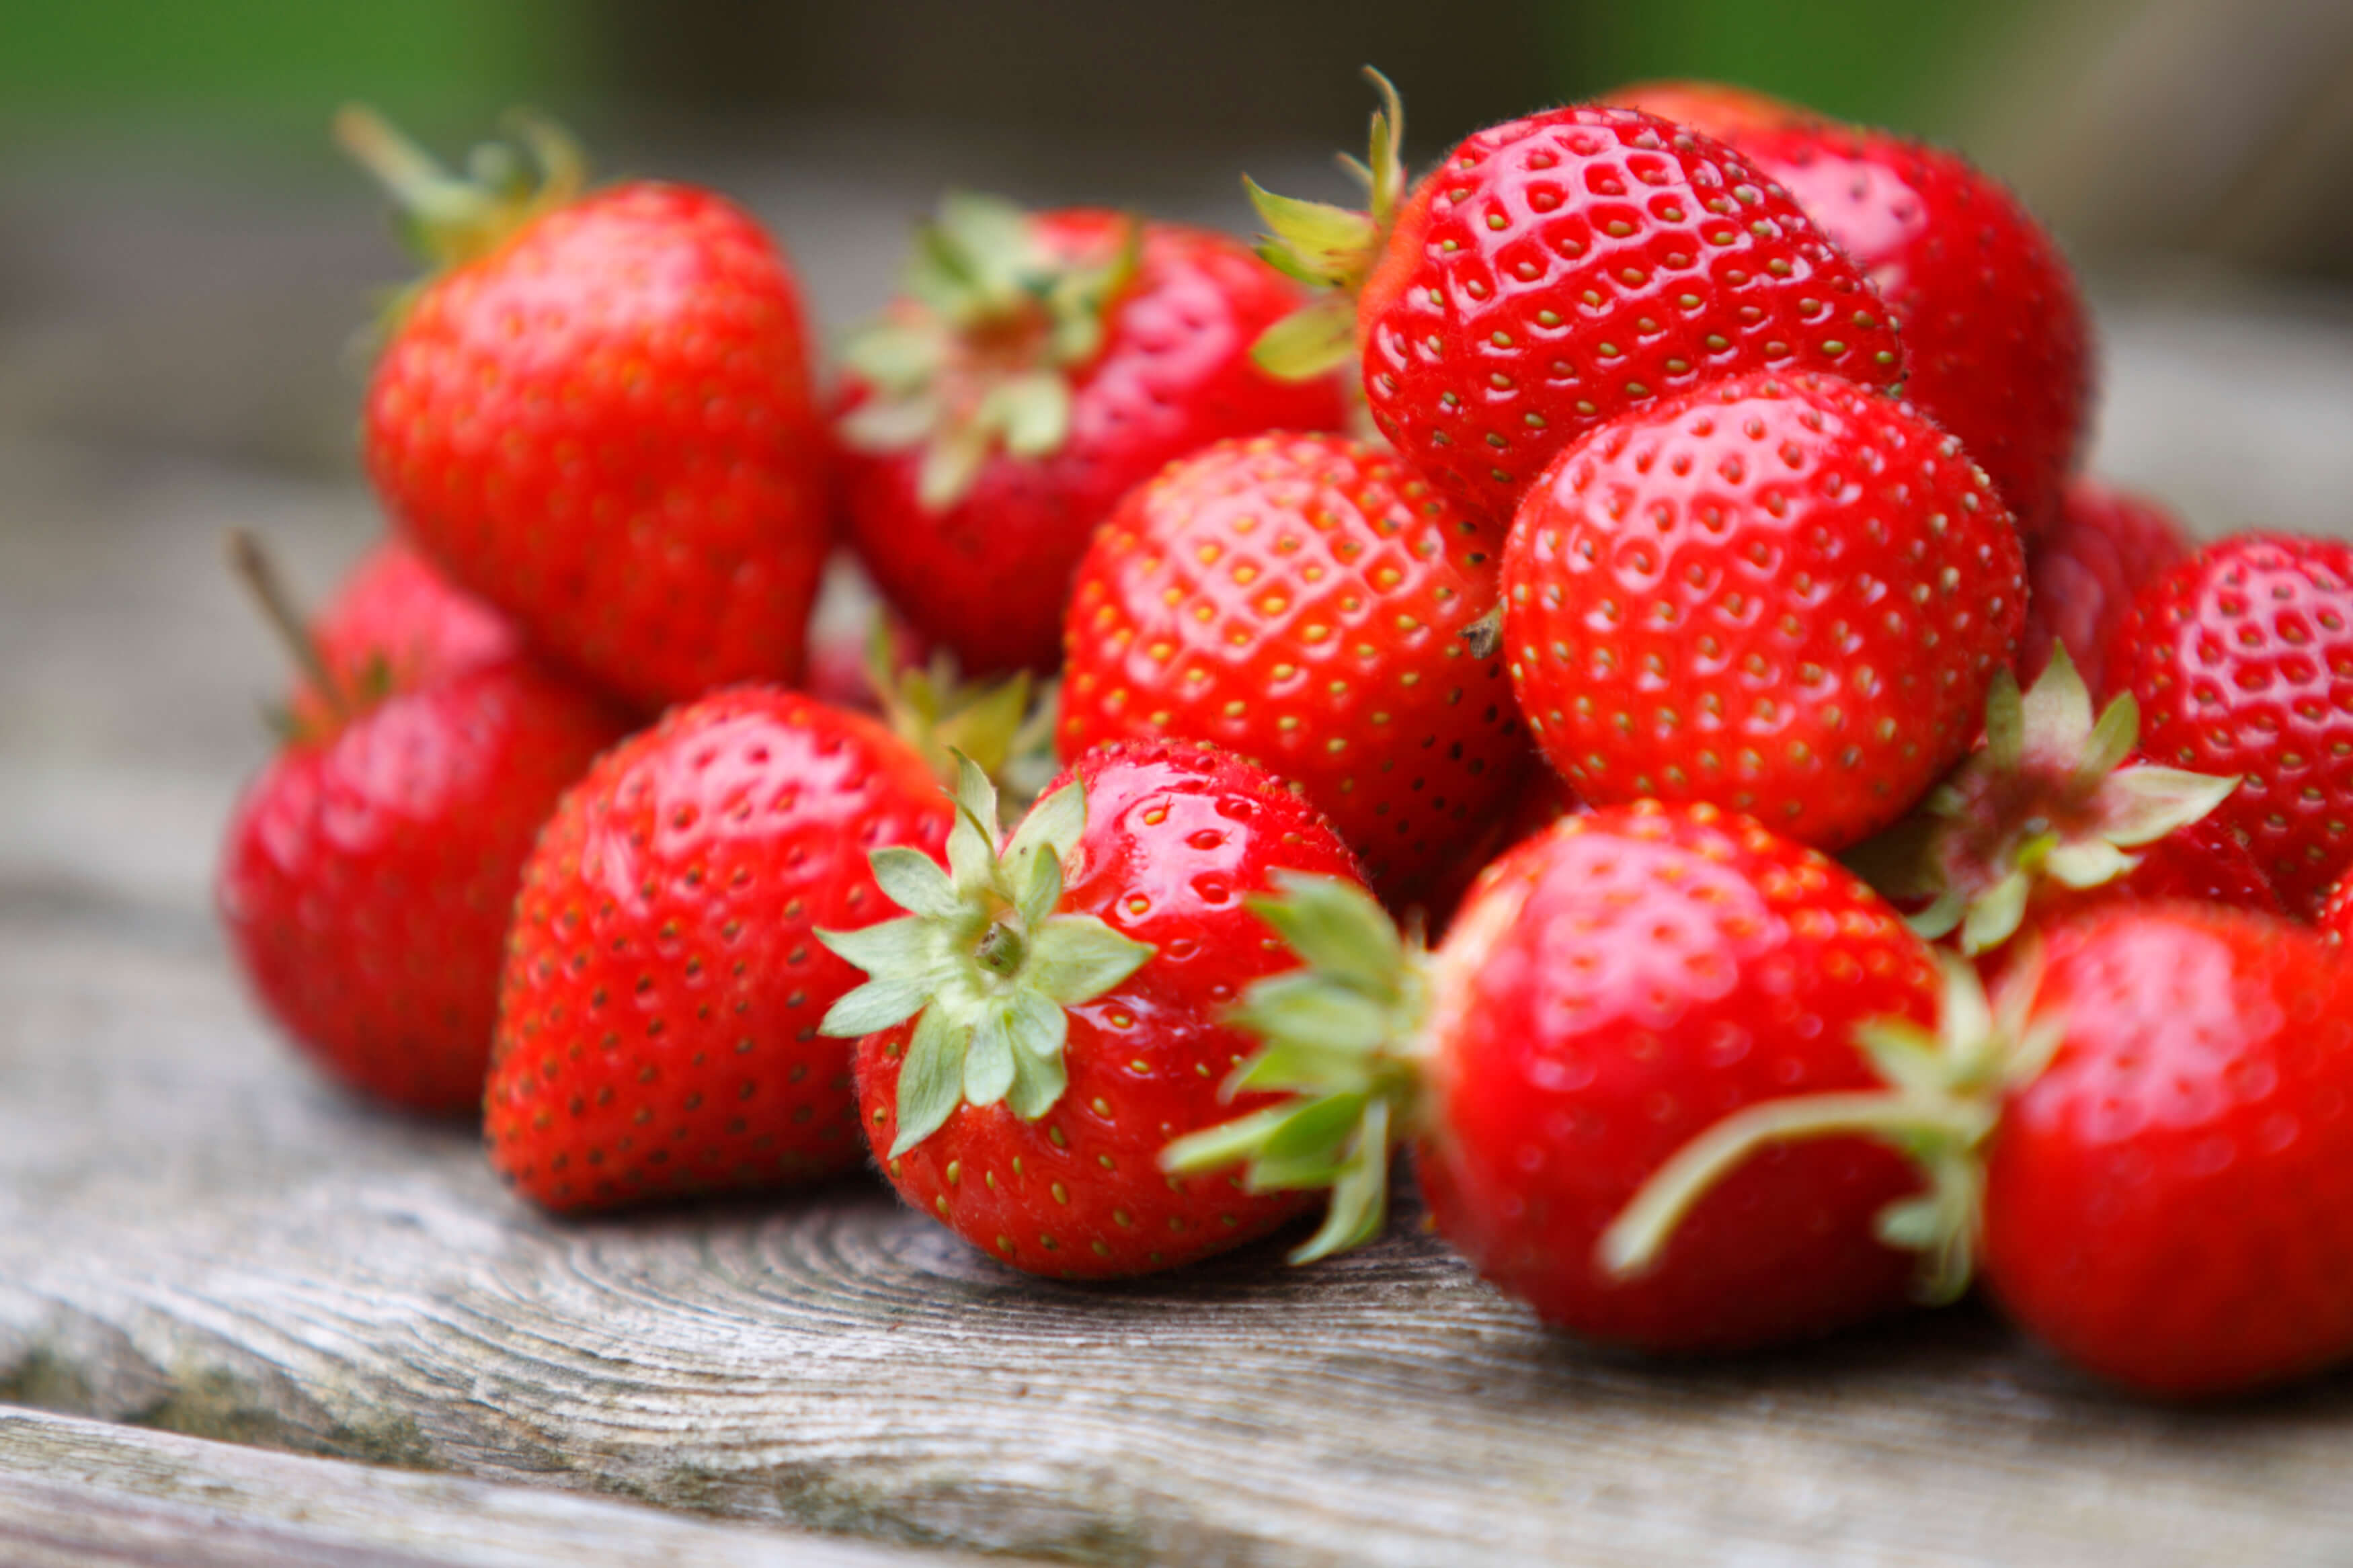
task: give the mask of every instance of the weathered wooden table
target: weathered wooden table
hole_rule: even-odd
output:
[[[237,521],[278,538],[317,584],[373,526],[356,484],[43,422],[38,390],[0,377],[0,1563],[930,1563],[956,1549],[1086,1562],[2342,1563],[2353,1559],[2353,1380],[2339,1377],[2242,1408],[2186,1413],[2135,1406],[2093,1391],[1969,1308],[1792,1354],[1705,1367],[1641,1365],[1546,1336],[1400,1214],[1386,1242],[1304,1274],[1266,1245],[1184,1276],[1112,1289],[1059,1288],[1002,1270],[863,1181],[761,1203],[554,1226],[502,1194],[465,1129],[414,1124],[360,1108],[317,1080],[255,1019],[226,966],[206,910],[209,861],[235,784],[262,753],[252,707],[278,677],[214,563],[217,529]],[[2325,310],[2183,304],[2113,309],[2108,466],[2177,494],[2204,523],[2353,524],[2353,327]],[[819,297],[873,289],[849,246],[821,259]]]

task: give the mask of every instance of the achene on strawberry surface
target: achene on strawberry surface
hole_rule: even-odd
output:
[[[951,812],[923,757],[877,722],[777,689],[727,689],[681,708],[605,756],[554,811],[525,868],[504,969],[485,1129],[494,1166],[535,1203],[562,1211],[787,1184],[849,1168],[860,1161],[847,1048],[817,1030],[828,1007],[858,981],[816,932],[879,919],[888,912],[866,860],[871,850],[895,845],[918,857],[940,851]]]
[[[1300,787],[1364,860],[1374,884],[1393,906],[1422,900],[1466,856],[1525,779],[1535,756],[1499,658],[1472,645],[1497,596],[1503,529],[1437,494],[1392,453],[1341,437],[1281,434],[1221,443],[1178,462],[1129,495],[1097,536],[1080,569],[1068,613],[1058,738],[1066,759],[1109,740],[1161,736],[1213,742],[1270,768]]]
[[[1163,1146],[1228,1114],[1219,1086],[1253,1044],[1225,1015],[1250,984],[1298,963],[1250,907],[1282,871],[1311,873],[1362,886],[1352,855],[1314,808],[1262,769],[1205,747],[1164,742],[1115,743],[1085,753],[1000,845],[994,790],[977,769],[966,768],[946,874],[921,857],[886,851],[874,861],[883,889],[910,914],[865,931],[827,933],[829,945],[872,977],[835,1006],[825,1029],[855,1037],[860,1102],[874,1155],[903,1198],[999,1260],[1033,1272],[1085,1279],[1176,1267],[1263,1235],[1301,1211],[1302,1195],[1246,1192],[1237,1177],[1170,1177],[1156,1162]]]
[[[1932,1019],[1938,985],[1930,951],[1872,890],[1824,858],[1711,805],[1645,803],[1569,817],[1509,852],[1480,879],[1437,952],[1421,955],[1364,898],[1297,879],[1264,911],[1312,965],[1252,988],[1240,1017],[1268,1041],[1231,1087],[1294,1097],[1175,1146],[1166,1156],[1173,1168],[1207,1173],[1246,1162],[1255,1188],[1334,1187],[1326,1225],[1300,1258],[1343,1249],[1378,1232],[1390,1136],[1408,1137],[1437,1228],[1490,1279],[1554,1326],[1651,1351],[1725,1351],[1821,1333],[1903,1305],[1911,1264],[1873,1232],[1873,1217],[1919,1187],[1898,1157],[1861,1137],[1810,1143],[1707,1194],[1657,1268],[1635,1281],[1613,1278],[1597,1258],[1596,1242],[1621,1208],[1678,1147],[1729,1114],[1795,1096],[1869,1087],[1872,1072],[1852,1041],[1858,1026]]]

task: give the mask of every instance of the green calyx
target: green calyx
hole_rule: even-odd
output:
[[[1428,995],[1428,959],[1418,940],[1406,939],[1365,889],[1341,879],[1277,872],[1278,896],[1253,899],[1250,906],[1303,962],[1303,967],[1256,982],[1229,1016],[1267,1042],[1224,1085],[1225,1095],[1270,1091],[1290,1095],[1282,1103],[1171,1142],[1160,1161],[1172,1173],[1201,1172],[1244,1163],[1252,1192],[1329,1188],[1333,1194],[1322,1226],[1290,1257],[1300,1264],[1355,1247],[1377,1236],[1384,1221],[1391,1139],[1409,1127],[1418,1111],[1421,1084],[1420,1038]]]
[[[506,121],[512,140],[480,143],[470,153],[467,174],[454,174],[373,110],[349,104],[337,112],[332,126],[337,142],[381,183],[396,202],[407,244],[437,268],[457,266],[487,253],[531,219],[578,198],[586,183],[586,163],[577,144],[555,125],[526,111],[512,111]]]
[[[2078,889],[2100,887],[2131,871],[2139,862],[2130,852],[2207,816],[2240,782],[2149,764],[2123,765],[2138,739],[2137,705],[2129,692],[2117,696],[2094,721],[2089,692],[2063,645],[2055,645],[2046,672],[2023,694],[2010,670],[1998,673],[1988,700],[1986,744],[1930,796],[1910,835],[1912,851],[1873,877],[1883,890],[1931,897],[1933,901],[1911,921],[1915,931],[1932,940],[1957,931],[1960,951],[1974,955],[2000,946],[2018,931],[2037,888],[2045,884]]]
[[[998,198],[958,192],[944,198],[937,219],[919,228],[901,298],[881,318],[853,333],[843,348],[842,361],[866,384],[871,395],[839,422],[840,434],[854,448],[883,453],[922,448],[918,497],[928,510],[944,509],[966,495],[988,457],[998,451],[1036,460],[1061,449],[1071,429],[1071,376],[1102,353],[1111,308],[1139,269],[1144,234],[1141,219],[1126,218],[1109,255],[1074,260],[1046,247],[1030,215]]]
[[[969,684],[960,679],[953,655],[942,649],[925,666],[900,670],[888,622],[878,613],[867,646],[867,672],[891,729],[922,754],[944,784],[960,777],[962,759],[968,759],[997,784],[1016,806],[1027,806],[1060,770],[1053,745],[1057,683],[1038,681],[1026,670],[998,680]]]
[[[1674,1230],[1697,1202],[1728,1173],[1766,1146],[1828,1137],[1865,1136],[1891,1145],[1917,1163],[1926,1178],[1926,1191],[1883,1209],[1875,1225],[1880,1240],[1920,1255],[1915,1294],[1930,1304],[1950,1301],[1966,1289],[1973,1270],[1984,1183],[1982,1151],[2008,1092],[2041,1073],[2064,1033],[2060,1019],[2031,1015],[2041,963],[2031,955],[2005,985],[1998,1006],[1989,1005],[1973,966],[1949,954],[1940,954],[1945,982],[1936,1032],[1896,1018],[1859,1026],[1855,1038],[1887,1086],[1882,1090],[1797,1097],[1757,1103],[1718,1122],[1663,1164],[1600,1237],[1597,1258],[1605,1273],[1623,1280],[1654,1268]]]
[[[1368,159],[1343,156],[1340,163],[1365,187],[1369,210],[1361,211],[1274,195],[1245,176],[1245,189],[1266,226],[1256,251],[1277,270],[1319,292],[1314,300],[1266,329],[1253,347],[1252,359],[1265,373],[1285,380],[1308,380],[1337,369],[1354,355],[1357,295],[1377,262],[1407,190],[1400,153],[1404,122],[1400,98],[1386,76],[1367,66],[1364,73],[1381,97],[1382,106],[1371,118]]]
[[[870,978],[834,1003],[819,1027],[828,1037],[860,1037],[915,1019],[898,1081],[897,1133],[887,1157],[901,1156],[936,1131],[960,1105],[1006,1104],[1022,1120],[1034,1121],[1052,1108],[1066,1088],[1067,1008],[1100,996],[1129,978],[1155,951],[1120,934],[1097,917],[1058,912],[1068,863],[1086,826],[1083,787],[1075,781],[1039,800],[1000,849],[997,787],[970,759],[960,759],[956,819],[947,842],[948,870],[913,847],[886,847],[869,857],[877,884],[907,915],[856,931],[818,931],[819,941]]]

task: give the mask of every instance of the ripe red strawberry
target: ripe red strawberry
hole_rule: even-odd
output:
[[[1915,897],[1926,904],[1913,919],[1914,929],[1934,938],[1953,933],[1961,952],[1974,956],[2004,946],[2027,921],[2049,921],[2111,899],[2204,898],[2282,916],[2279,897],[2236,837],[2211,815],[2239,783],[2153,764],[2137,753],[2137,708],[2129,694],[2119,697],[2094,721],[2090,697],[2063,643],[2041,679],[2023,695],[2008,669],[1998,672],[1987,702],[1986,742],[1932,794],[1916,815],[1856,859],[1888,866],[1872,879],[1899,903]],[[1909,838],[1917,851],[1906,857],[1900,842]]]
[[[1570,818],[1512,850],[1484,874],[1434,955],[1412,954],[1365,901],[1295,882],[1286,925],[1322,932],[1310,973],[1255,988],[1243,1015],[1271,1043],[1233,1082],[1245,1089],[1291,1089],[1298,1100],[1169,1151],[1177,1168],[1202,1171],[1251,1155],[1254,1185],[1336,1185],[1332,1215],[1309,1256],[1352,1245],[1377,1231],[1388,1132],[1410,1136],[1436,1226],[1491,1279],[1554,1324],[1596,1338],[1658,1351],[1728,1350],[1826,1331],[1896,1306],[1905,1299],[1909,1261],[1873,1235],[1873,1216],[1917,1186],[1900,1159],[1858,1137],[1820,1140],[1741,1171],[1698,1201],[1653,1271],[1628,1283],[1606,1274],[1594,1250],[1604,1227],[1671,1153],[1727,1115],[1797,1095],[1867,1086],[1872,1074],[1852,1037],[1863,1026],[1929,1020],[1937,1002],[1936,971],[1928,950],[1876,894],[1823,858],[1713,806],[1644,803]]]
[[[448,676],[520,654],[523,644],[514,626],[476,597],[452,585],[406,542],[395,537],[377,543],[355,566],[311,621],[310,637],[341,692],[378,695],[437,683]],[[299,726],[318,728],[332,721],[332,701],[306,679],[299,684],[288,707]]]
[[[1130,494],[1097,536],[1079,571],[1069,612],[1058,745],[1068,759],[1108,740],[1164,736],[1210,742],[1258,762],[1301,787],[1364,860],[1372,880],[1392,905],[1420,900],[1516,793],[1533,755],[1500,658],[1473,650],[1472,632],[1496,603],[1503,529],[1439,497],[1392,453],[1340,437],[1275,435],[1226,442],[1181,461]]]
[[[1904,395],[1961,440],[1968,454],[1985,468],[2031,539],[2056,516],[2063,489],[2089,433],[2094,376],[2088,316],[2069,265],[2054,241],[2004,186],[1957,154],[1888,131],[1841,124],[1753,93],[1701,83],[1666,83],[1620,89],[1609,100],[1675,121],[1730,145],[1782,187],[1868,277],[1901,330],[1909,371]]]
[[[1584,105],[1551,110],[1480,132],[1460,144],[1407,197],[1396,151],[1397,106],[1393,93],[1374,126],[1370,216],[1253,193],[1272,233],[1261,253],[1299,278],[1360,290],[1350,317],[1344,294],[1288,326],[1263,347],[1266,363],[1302,372],[1337,363],[1356,344],[1375,424],[1419,467],[1481,508],[1506,516],[1559,449],[1617,416],[1748,371],[1828,372],[1878,387],[1900,383],[1905,362],[1888,310],[1856,268],[1780,188],[1731,148],[1634,110]]]
[[[1300,1210],[1298,1196],[1243,1193],[1238,1181],[1168,1178],[1155,1162],[1162,1146],[1225,1115],[1219,1083],[1251,1047],[1225,1014],[1245,986],[1296,963],[1250,910],[1274,874],[1297,870],[1358,882],[1351,855],[1314,811],[1265,771],[1208,748],[1148,742],[1092,751],[1048,792],[999,849],[995,794],[978,770],[966,767],[949,856],[953,879],[916,856],[877,856],[875,873],[908,918],[825,940],[873,978],[838,1004],[825,1029],[860,1038],[856,1048],[860,1103],[875,1155],[903,1198],[998,1259],[1034,1272],[1093,1279],[1174,1267],[1263,1235]]]
[[[1882,1030],[1870,1046],[1887,1086],[1877,1093],[1806,1097],[1731,1118],[1673,1157],[1603,1242],[1611,1267],[1637,1279],[1685,1207],[1752,1167],[1748,1158],[1769,1143],[1785,1158],[1820,1139],[1866,1133],[1908,1152],[1930,1180],[1929,1194],[1882,1215],[1882,1234],[1930,1256],[1943,1294],[1958,1294],[1978,1258],[1993,1292],[2011,1317],[2082,1367],[2139,1392],[2171,1396],[2230,1394],[2300,1375],[2353,1356],[2353,1279],[2342,1267],[2353,1235],[2353,967],[2316,934],[2286,921],[2197,904],[2112,903],[2048,931],[2045,943],[2010,966],[1993,1010],[1957,964],[1937,1037]]]
[[[2187,905],[2123,909],[2054,931],[2032,1000],[2035,1018],[2064,1021],[2050,1066],[2008,1097],[1986,1157],[1982,1227],[1984,1276],[2006,1310],[2031,1332],[2094,1373],[2144,1392],[2178,1396],[2233,1392],[2304,1374],[2353,1355],[2353,1281],[2343,1262],[2353,1251],[2353,967],[2307,931],[2258,917]]]
[[[1753,815],[1799,841],[1835,850],[1899,818],[1971,744],[1994,674],[2009,665],[2025,600],[2021,548],[2008,511],[1955,440],[1904,405],[1827,377],[1789,380],[1765,374],[1740,378],[1623,416],[1565,450],[1520,508],[1505,552],[1504,637],[1521,708],[1546,755],[1580,796],[1599,805],[1646,797],[1705,800]]]
[[[920,755],[872,721],[773,688],[726,689],[683,707],[607,755],[555,809],[526,868],[503,975],[485,1129],[494,1166],[521,1192],[549,1209],[579,1211],[658,1197],[771,1186],[842,1170],[860,1160],[847,1049],[818,1034],[818,1021],[859,977],[818,940],[817,928],[855,926],[888,912],[866,863],[869,852],[892,845],[919,858],[941,849],[951,809]]]
[[[2107,696],[2106,649],[2134,595],[2147,581],[2191,554],[2193,547],[2180,521],[2158,502],[2084,479],[2069,483],[2056,521],[2027,551],[2031,590],[2019,660],[2021,679],[2031,683],[2048,665],[2054,646],[2066,647],[2095,700]]]
[[[2353,668],[2353,545],[2336,541],[2255,534],[2222,540],[2144,584],[2111,640],[2107,667],[2111,683],[2139,700],[2143,749],[2155,760],[2206,773],[2242,775],[2242,786],[2214,815],[2243,837],[2292,912],[2309,917],[2353,858],[2353,718],[2345,695]]]
[[[812,400],[799,290],[785,256],[750,217],[715,195],[685,186],[635,182],[580,197],[576,165],[551,153],[546,185],[520,202],[454,183],[372,119],[346,117],[338,130],[413,210],[427,247],[447,268],[412,294],[378,361],[365,401],[363,456],[380,498],[414,540],[459,583],[513,616],[538,648],[610,689],[648,706],[690,698],[724,681],[797,677],[808,613],[831,539],[825,441]]]
[[[491,1044],[498,971],[509,912],[533,835],[563,790],[622,731],[619,721],[593,698],[512,654],[465,659],[468,639],[487,640],[485,624],[413,580],[408,599],[368,585],[387,581],[382,557],[339,600],[344,610],[331,664],[304,636],[248,541],[239,563],[311,672],[285,746],[247,789],[229,825],[216,896],[232,953],[261,1001],[299,1046],[346,1086],[406,1109],[454,1114],[478,1106]],[[378,672],[364,690],[346,679],[353,668]],[[364,604],[382,612],[371,633]]]
[[[845,502],[853,542],[885,595],[923,635],[955,651],[968,670],[1050,667],[1058,656],[1068,583],[1092,531],[1127,490],[1169,461],[1219,438],[1274,428],[1337,429],[1346,417],[1341,384],[1329,375],[1301,384],[1275,379],[1252,364],[1249,352],[1261,331],[1300,304],[1303,293],[1224,235],[1083,208],[1030,215],[995,200],[960,195],[919,238],[903,296],[849,346],[844,387]]]

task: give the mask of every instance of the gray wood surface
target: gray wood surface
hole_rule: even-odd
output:
[[[447,1477],[350,1465],[27,1411],[0,1409],[0,1561],[14,1568],[80,1568],[103,1562],[131,1568],[943,1568],[982,1561],[690,1519],[636,1506]]]
[[[2243,1408],[2190,1413],[2138,1407],[2091,1390],[1969,1309],[1791,1354],[1696,1369],[1618,1361],[1542,1332],[1402,1215],[1389,1239],[1338,1264],[1295,1273],[1269,1245],[1182,1276],[1104,1289],[1045,1285],[995,1267],[864,1180],[774,1201],[554,1226],[511,1202],[486,1171],[470,1131],[385,1118],[333,1093],[267,1032],[240,996],[212,933],[206,884],[236,782],[263,753],[255,700],[278,684],[272,657],[213,564],[224,523],[256,525],[288,549],[298,580],[322,584],[374,525],[346,468],[289,458],[325,447],[281,429],[282,396],[244,423],[231,386],[206,404],[197,355],[172,396],[74,403],[25,365],[79,366],[125,346],[103,301],[13,336],[0,308],[0,1402],[151,1429],[117,1435],[0,1413],[0,1521],[35,1521],[50,1537],[0,1532],[0,1561],[71,1561],[73,1516],[147,1520],[119,1561],[209,1561],[157,1545],[207,1507],[220,1561],[451,1562],[467,1517],[518,1561],[561,1560],[620,1501],[883,1542],[1106,1563],[2347,1563],[2353,1546],[2353,1378],[2335,1378]],[[2341,530],[2353,505],[2353,333],[2338,310],[2171,293],[2111,303],[2108,468],[2178,496],[2208,531],[2257,521]],[[873,289],[878,268],[818,223],[840,193],[782,186],[765,204],[789,231],[818,234],[818,297]],[[733,1533],[670,1551],[683,1561],[764,1561],[765,1538]],[[631,1511],[607,1557],[662,1553],[661,1520]],[[300,403],[348,433],[349,385]],[[362,1515],[457,1532],[368,1534]],[[227,1454],[158,1433],[282,1451]]]

